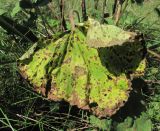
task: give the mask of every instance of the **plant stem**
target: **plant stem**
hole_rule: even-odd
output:
[[[83,21],[86,21],[87,20],[86,7],[85,0],[82,0],[82,6],[81,4],[82,8],[82,11]]]
[[[157,53],[149,49],[147,49],[148,54],[149,53],[160,60],[160,54]]]
[[[60,1],[60,5],[61,19],[61,29],[62,31],[66,31],[67,30],[65,18],[64,20],[64,0],[62,0]]]
[[[122,8],[123,0],[116,0],[116,5],[114,17],[115,17],[115,25],[118,25],[119,20],[120,20]]]
[[[73,32],[75,29],[75,25],[74,21],[73,10],[71,10],[69,14],[69,18],[71,25],[71,31]]]

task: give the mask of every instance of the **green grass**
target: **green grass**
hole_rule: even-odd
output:
[[[22,38],[16,36],[16,42],[14,36],[6,33],[7,32],[0,27],[0,129],[21,130],[33,130],[38,129],[42,131],[47,129],[50,130],[58,130],[75,129],[80,130],[84,129],[86,130],[99,129],[104,130],[108,127],[108,130],[119,130],[131,121],[130,129],[134,127],[133,123],[143,119],[143,113],[147,118],[147,120],[151,120],[153,125],[153,130],[157,131],[160,130],[160,112],[159,114],[160,106],[160,66],[159,62],[160,60],[149,54],[147,56],[147,67],[145,75],[142,79],[148,83],[146,83],[141,85],[133,90],[133,96],[129,102],[114,116],[110,118],[99,119],[87,112],[71,106],[64,102],[58,102],[50,101],[38,94],[32,91],[32,86],[20,76],[18,72],[17,63],[18,58],[29,49],[29,47],[34,43],[22,41]],[[138,31],[144,33],[144,35],[148,48],[156,45],[154,51],[158,53],[160,52],[160,39],[159,34],[160,28],[160,17],[155,10],[155,8],[159,8],[160,3],[159,0],[153,1],[148,1],[141,5],[137,5],[136,3],[129,4],[120,21],[119,26],[128,30]],[[50,34],[60,31],[60,14],[58,6],[58,0],[50,5],[55,8],[53,11],[49,10],[47,6],[40,7],[42,13],[38,12],[38,17],[36,20],[36,25],[33,21],[29,21],[30,15],[28,9],[19,11],[12,19],[13,19],[24,25],[30,25],[32,30],[39,38],[46,37],[45,28],[41,15],[43,15],[46,21],[45,22],[50,24],[45,26]],[[11,13],[15,5],[16,1],[10,0],[3,0],[0,4],[0,9],[6,12],[7,16],[11,17]],[[101,16],[102,2],[99,6],[99,10],[93,10],[93,0],[87,3],[87,10],[89,15],[92,16],[96,13],[96,19],[100,20]],[[68,11],[73,8],[81,12],[81,8],[79,3],[72,0],[66,4],[66,12],[65,17],[68,17]],[[140,105],[144,107],[143,110],[137,111],[130,110],[127,106],[131,104],[134,108],[135,103],[140,103]],[[109,1],[112,3],[108,3],[106,11],[111,12],[113,1]],[[143,99],[133,99],[134,100],[138,100],[133,104],[132,98],[136,95],[137,96],[143,97]],[[30,11],[34,13],[34,9]]]

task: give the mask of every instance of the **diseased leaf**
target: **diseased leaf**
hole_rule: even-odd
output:
[[[123,56],[129,52],[132,56],[129,63],[126,59],[118,61],[119,56],[115,53],[113,53],[117,47],[112,45],[113,48],[107,47],[100,49],[90,48],[86,42],[86,35],[77,28],[74,32],[65,35],[57,40],[52,41],[51,43],[45,45],[38,50],[34,54],[34,46],[22,57],[19,65],[20,71],[23,77],[29,80],[32,85],[34,86],[34,90],[44,95],[49,99],[56,101],[64,100],[68,102],[72,105],[75,105],[82,109],[85,109],[91,111],[96,115],[100,117],[111,116],[116,113],[119,108],[123,106],[128,99],[131,88],[131,84],[130,79],[128,79],[126,75],[133,67],[132,74],[139,70],[144,71],[145,67],[145,62],[141,62],[143,58],[138,55],[139,59],[137,59],[137,55],[133,54],[135,50],[141,52],[141,47],[138,43],[138,46],[133,44],[126,44],[130,47],[123,45],[126,50],[120,49],[118,48],[119,51],[118,54]],[[128,63],[128,66],[124,69],[126,70],[118,69],[114,62],[115,58],[109,60],[110,56],[117,57],[118,66],[123,67]],[[115,74],[115,70],[119,70],[118,74]],[[126,52],[123,54],[124,50]],[[131,66],[129,64],[132,62]],[[108,50],[106,53],[106,49]],[[108,65],[107,67],[106,62]]]
[[[87,34],[87,44],[91,47],[99,48],[100,47],[109,47],[117,45],[121,45],[127,43],[128,41],[128,43],[133,41],[134,42],[136,35],[136,33],[124,31],[124,30],[116,26],[112,25],[102,25],[98,22],[93,20],[94,19],[91,19],[89,20],[90,24]]]

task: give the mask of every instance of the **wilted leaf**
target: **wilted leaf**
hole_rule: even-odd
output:
[[[113,25],[102,25],[98,22],[91,19],[90,20],[90,24],[87,34],[87,44],[91,47],[97,47],[95,48],[104,47],[110,47],[112,46],[125,44],[130,42],[134,42],[136,39],[134,38],[138,35],[136,33],[130,32],[125,31],[118,27]]]
[[[104,63],[107,61],[108,63],[111,62],[108,58],[109,54],[102,50],[98,50],[94,48],[90,48],[86,43],[86,37],[83,32],[78,29],[76,29],[74,33],[67,34],[57,40],[50,43],[37,51],[33,54],[33,47],[25,54],[22,62],[21,60],[19,66],[22,76],[30,81],[30,83],[34,85],[34,90],[45,95],[50,99],[55,101],[59,101],[64,100],[68,102],[72,105],[75,105],[82,109],[85,109],[91,111],[96,115],[100,117],[110,116],[116,113],[116,112],[128,99],[131,88],[130,79],[127,78],[125,72],[120,72],[118,76],[113,73]],[[134,67],[135,71],[138,67]],[[136,65],[141,61],[140,59]],[[26,61],[24,58],[28,58]]]

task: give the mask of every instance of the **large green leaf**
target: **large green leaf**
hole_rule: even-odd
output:
[[[108,67],[104,64],[106,61],[111,62],[108,58],[109,54],[104,51],[89,47],[86,41],[86,35],[82,31],[77,28],[75,31],[65,35],[57,40],[47,44],[34,53],[33,52],[33,47],[26,53],[27,55],[22,56],[19,67],[21,73],[24,78],[28,79],[33,86],[36,91],[43,94],[49,99],[56,101],[64,100],[68,102],[72,105],[75,105],[82,109],[85,109],[91,111],[96,115],[100,117],[110,116],[114,114],[128,99],[131,88],[130,79],[128,79],[125,73],[121,71],[118,75],[115,75],[114,72],[110,71]],[[143,64],[140,64],[141,60],[139,60],[139,65],[135,67],[135,71]]]

